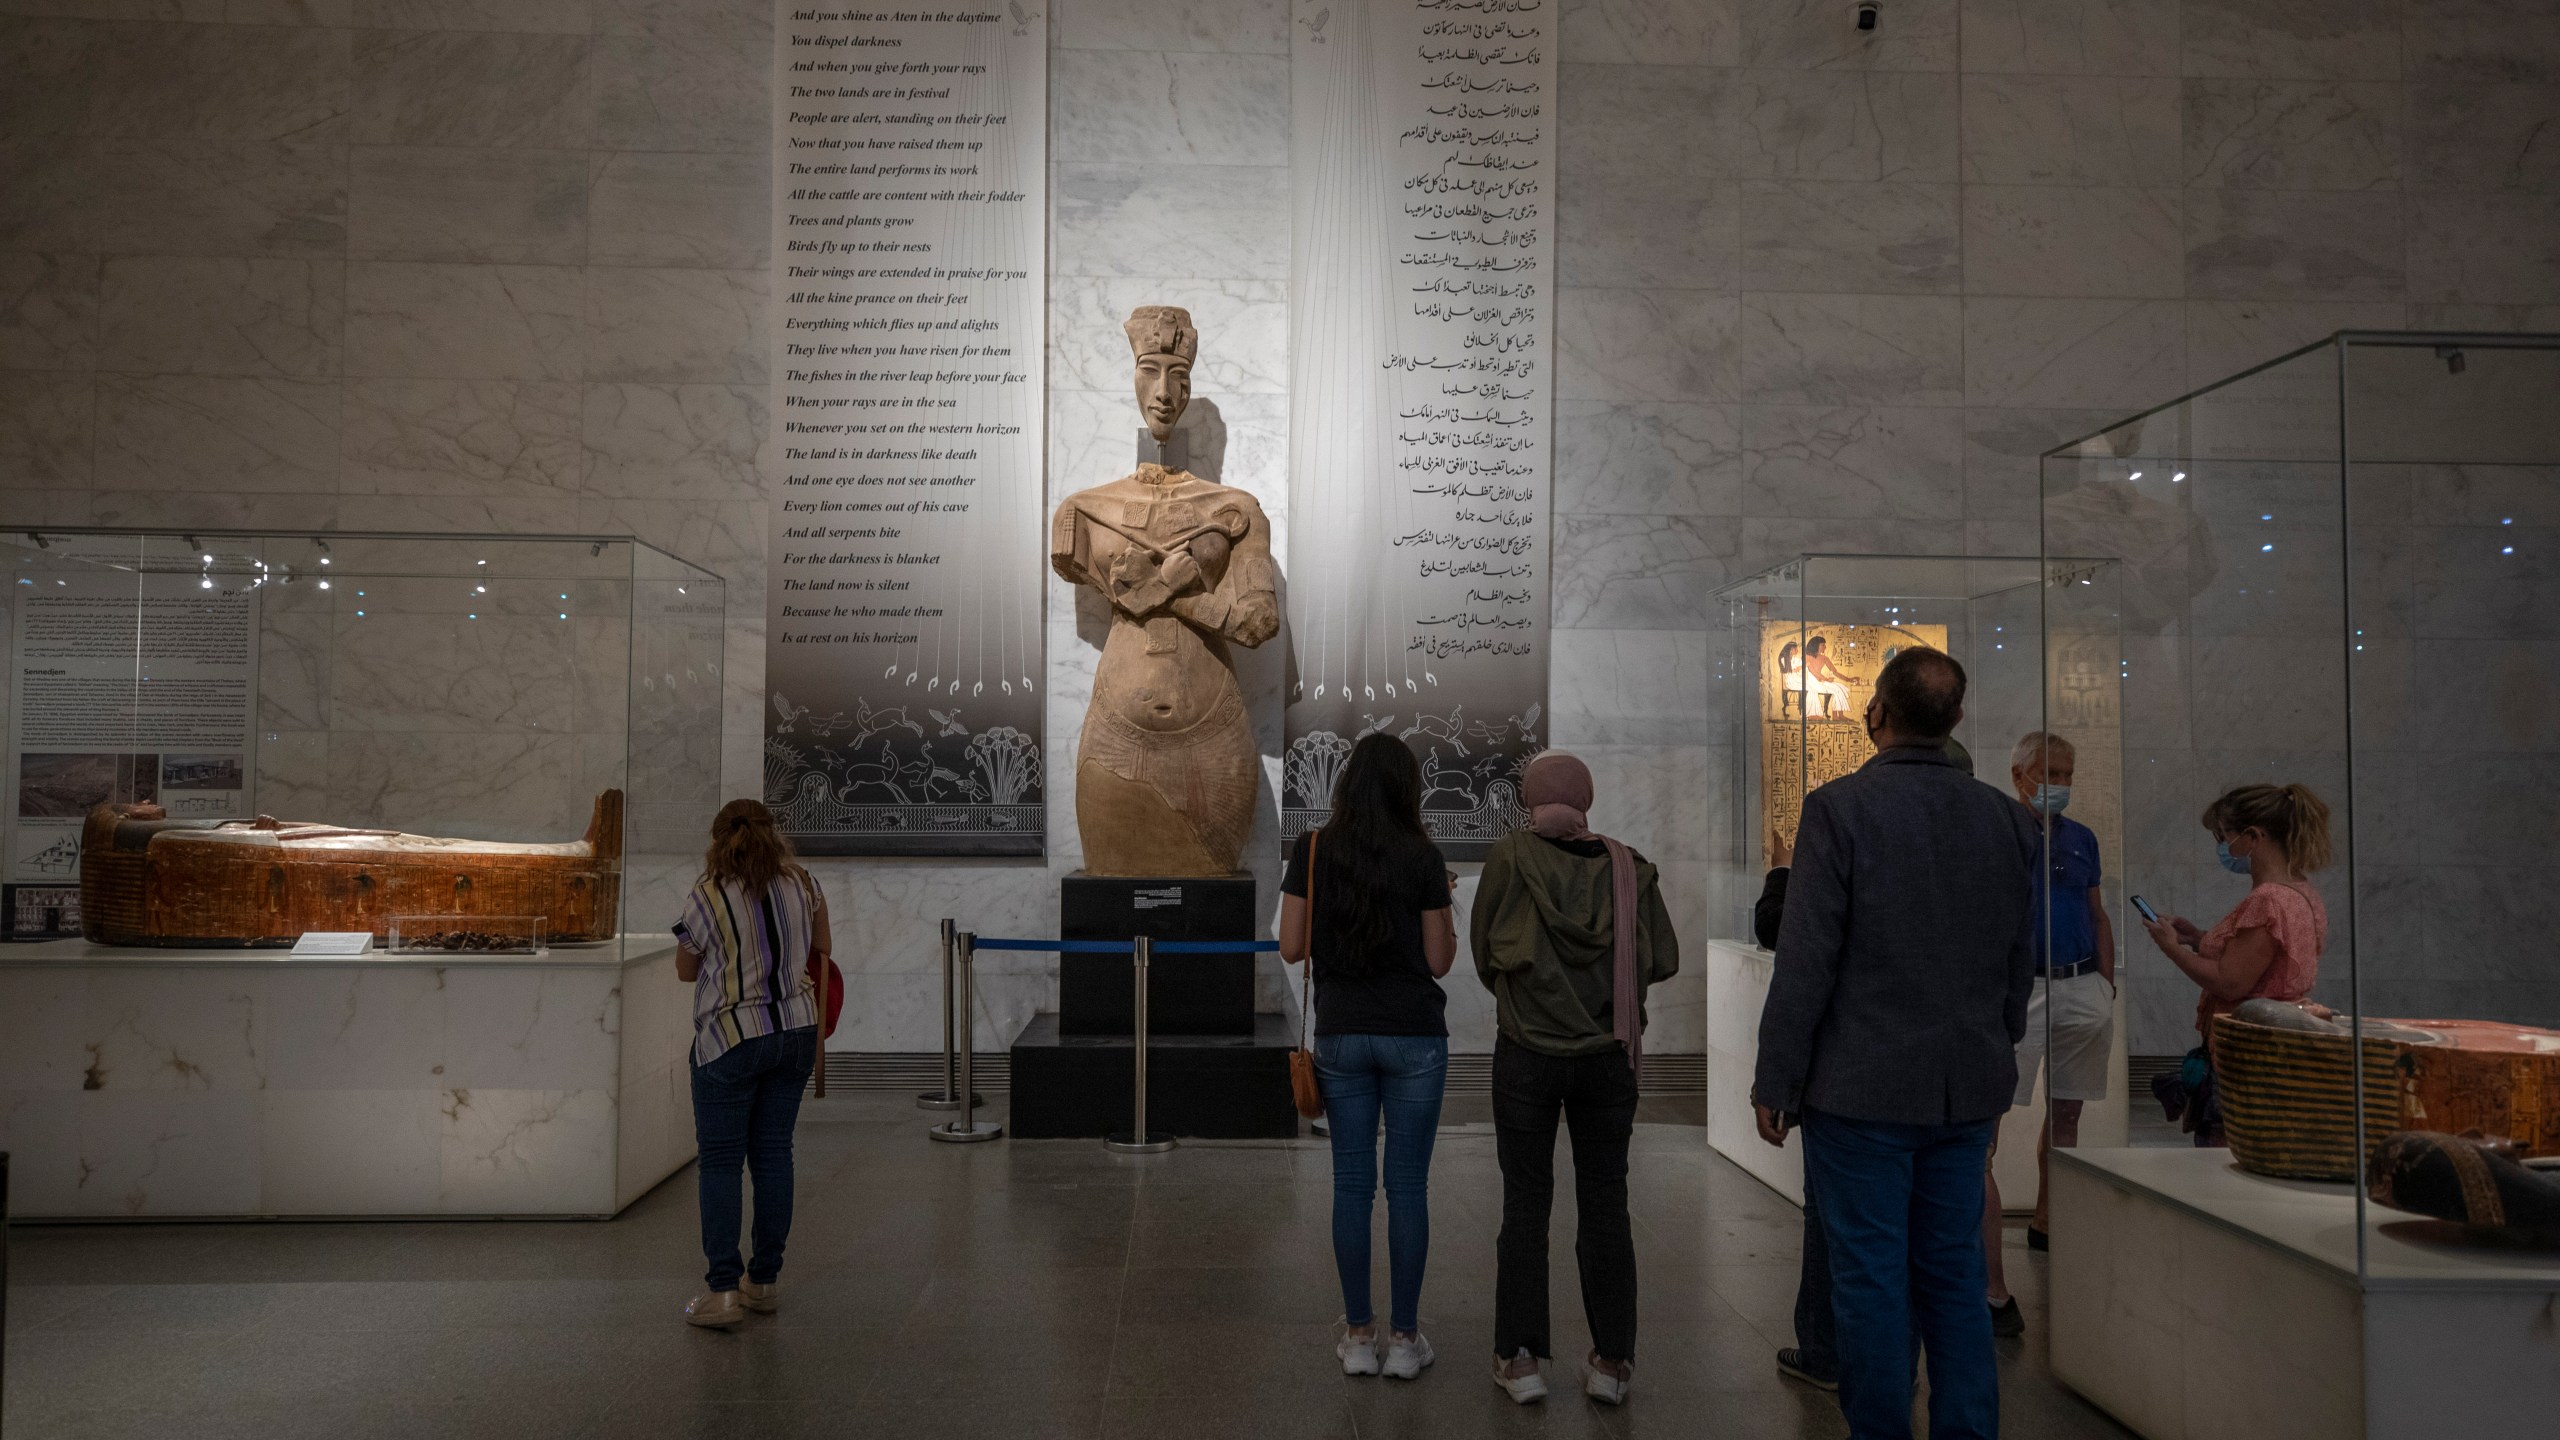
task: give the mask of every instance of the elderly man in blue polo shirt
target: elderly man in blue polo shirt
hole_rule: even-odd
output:
[[[2027,1234],[2030,1249],[2045,1249],[2049,1213],[2045,1183],[2048,1144],[2075,1147],[2084,1103],[2107,1097],[2116,991],[2114,938],[2103,901],[2100,850],[2095,832],[2062,814],[2069,803],[2077,756],[2071,741],[2045,731],[2030,731],[2012,748],[2012,789],[2040,827],[2050,818],[2044,881],[2035,891],[2032,912],[2038,959],[2025,1036],[2018,1048],[2017,1106],[2032,1103],[2039,1069],[2046,1069],[2050,1124],[2038,1141],[2038,1194]],[[1984,1220],[1989,1299],[1997,1333],[2018,1333],[2024,1326],[2005,1285],[2000,1246],[2001,1198],[1995,1181],[1987,1184]]]

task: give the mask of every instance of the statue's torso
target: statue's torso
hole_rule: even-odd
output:
[[[1225,641],[1163,608],[1141,621],[1115,605],[1096,674],[1092,707],[1149,732],[1179,732],[1216,716],[1238,693]],[[1089,581],[1105,587],[1124,554],[1139,548],[1132,535],[1163,548],[1210,524],[1243,493],[1178,472],[1166,484],[1153,483],[1134,475],[1078,493],[1065,503],[1082,511]]]

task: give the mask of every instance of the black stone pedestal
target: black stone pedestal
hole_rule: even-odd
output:
[[[1149,1129],[1179,1136],[1224,1139],[1294,1138],[1299,1130],[1288,1077],[1288,1057],[1294,1038],[1288,1017],[1263,1013],[1249,1033],[1237,1035],[1155,1034],[1149,1048]],[[1036,1016],[1012,1046],[1009,1130],[1015,1139],[1094,1138],[1129,1129],[1133,1099],[1133,1040],[1129,1037],[1061,1035],[1058,1015]]]
[[[1163,878],[1100,877],[1077,873],[1062,880],[1060,935],[1068,940],[1121,940],[1143,935],[1162,940],[1251,940],[1255,934],[1255,880],[1250,876]],[[1239,953],[1155,955],[1149,972],[1150,1029],[1158,1036],[1254,1036],[1254,955]],[[1128,1037],[1134,1030],[1133,960],[1128,954],[1061,954],[1059,1032],[1062,1036]]]

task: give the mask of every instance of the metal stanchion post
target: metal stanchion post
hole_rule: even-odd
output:
[[[942,1045],[943,1075],[941,1088],[922,1093],[917,1098],[918,1107],[929,1110],[953,1110],[962,1108],[958,1090],[957,1061],[954,1048],[954,1004],[956,925],[954,920],[945,917],[940,923],[940,947],[942,978]],[[984,1097],[972,1095],[972,1105],[984,1105]]]
[[[974,1113],[978,1099],[973,1090],[973,960],[975,940],[974,932],[958,932],[956,938],[957,1020],[958,1073],[951,1093],[960,1098],[960,1114],[953,1120],[931,1127],[928,1133],[933,1140],[957,1143],[970,1143],[992,1140],[1003,1135],[1001,1124],[975,1122]]]
[[[1106,1137],[1106,1148],[1117,1153],[1158,1153],[1175,1149],[1176,1141],[1170,1134],[1148,1129],[1148,1053],[1149,1031],[1148,981],[1153,939],[1141,935],[1133,940],[1134,1012],[1134,1086],[1131,1130]]]

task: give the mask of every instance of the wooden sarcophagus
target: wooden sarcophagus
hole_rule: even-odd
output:
[[[2511,1139],[2525,1158],[2560,1154],[2560,1032],[2487,1020],[2367,1020],[2363,1045],[2364,1141],[2368,1153],[2395,1131],[2476,1132]],[[2249,1172],[2293,1179],[2353,1182],[2358,1176],[2353,1052],[2345,1025],[2332,1021],[2268,1025],[2227,1014],[2214,1021],[2214,1063],[2228,1140],[2236,1163]]]
[[[81,861],[81,916],[85,936],[107,945],[190,947],[287,947],[306,931],[367,932],[386,937],[393,917],[541,917],[545,939],[570,944],[607,940],[617,933],[623,839],[622,793],[611,789],[599,794],[585,837],[566,843],[521,843],[456,839],[298,822],[171,820],[155,805],[110,804],[93,809],[85,823]]]

